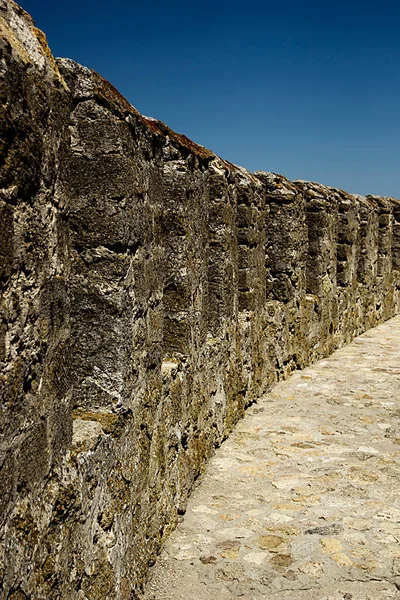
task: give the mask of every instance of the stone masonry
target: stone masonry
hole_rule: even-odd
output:
[[[209,463],[201,482],[189,500],[185,516],[166,542],[161,556],[153,568],[142,600],[373,600],[400,600],[400,506],[399,495],[400,451],[399,403],[400,375],[400,315],[361,335],[350,344],[278,384],[253,405]]]
[[[103,77],[67,59],[55,60],[31,17],[11,0],[0,0],[0,541],[0,599],[135,599],[166,536],[172,531],[205,464],[255,399],[291,373],[329,354],[358,335],[400,311],[400,201],[390,198],[352,196],[340,190],[264,172],[251,173],[226,161],[155,120],[142,116]]]

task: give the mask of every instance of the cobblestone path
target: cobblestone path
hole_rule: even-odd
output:
[[[225,600],[234,598],[296,600],[400,600],[400,527],[400,316],[355,339],[353,343],[309,368],[295,373],[252,407],[210,462],[202,482],[191,498],[183,521],[171,536],[159,561],[154,568],[145,596],[146,600]]]

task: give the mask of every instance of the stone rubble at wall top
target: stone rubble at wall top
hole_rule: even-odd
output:
[[[399,312],[400,203],[393,199],[355,196],[314,183],[290,181],[274,173],[251,173],[226,161],[155,120],[143,116],[98,74],[67,59],[55,60],[31,18],[12,1],[0,0],[0,398],[0,598],[122,599],[136,597],[164,540],[185,510],[187,499],[209,458],[250,404],[278,381],[351,340],[356,335]]]

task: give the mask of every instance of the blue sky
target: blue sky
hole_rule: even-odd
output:
[[[143,114],[155,117],[230,161],[252,170],[259,169],[281,173],[292,179],[307,179],[343,188],[350,192],[400,196],[400,119],[399,114],[400,80],[400,2],[392,0],[336,1],[327,2],[286,0],[272,2],[215,0],[162,2],[158,0],[143,2],[94,0],[19,0],[46,33],[53,54],[71,58],[97,71],[111,82]]]

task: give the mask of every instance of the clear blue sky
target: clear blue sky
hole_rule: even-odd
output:
[[[261,169],[281,173],[292,179],[308,179],[343,188],[350,192],[400,196],[400,4],[399,0],[325,1],[278,0],[271,2],[224,0],[178,1],[40,0],[19,0],[46,33],[53,54],[71,58],[97,71],[111,82],[143,114],[155,117],[230,161],[252,170]]]

